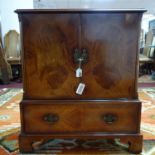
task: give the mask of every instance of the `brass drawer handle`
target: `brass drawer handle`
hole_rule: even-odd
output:
[[[49,123],[54,123],[58,121],[59,120],[59,116],[56,114],[46,114],[43,118],[43,120]]]
[[[106,123],[111,124],[117,120],[118,119],[116,115],[112,114],[106,114],[102,116],[102,118]]]

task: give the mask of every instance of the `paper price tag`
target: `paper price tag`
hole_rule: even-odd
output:
[[[78,86],[77,91],[76,89],[76,94],[81,95],[82,95],[83,91],[84,91],[85,85],[84,83],[80,83]]]
[[[79,67],[76,71],[76,77],[82,77],[82,69],[80,68]]]

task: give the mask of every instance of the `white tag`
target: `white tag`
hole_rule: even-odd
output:
[[[79,67],[76,71],[76,77],[82,77],[82,69],[80,68]]]
[[[84,83],[80,83],[78,86],[77,91],[76,89],[76,94],[81,95],[82,95],[83,91],[84,91],[85,85]]]

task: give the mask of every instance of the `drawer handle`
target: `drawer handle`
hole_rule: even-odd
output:
[[[106,123],[111,124],[117,120],[117,116],[113,114],[106,114],[102,116],[103,119]]]
[[[50,123],[54,123],[58,121],[59,120],[59,116],[56,114],[48,114],[44,116],[43,119],[45,121]]]

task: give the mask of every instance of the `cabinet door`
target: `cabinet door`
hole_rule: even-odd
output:
[[[22,15],[22,18],[23,45],[24,55],[23,54],[24,61],[24,97],[27,98],[43,98],[41,99],[48,98],[66,98],[75,96],[75,88],[77,84],[77,80],[75,77],[75,67],[73,61],[73,49],[78,48],[79,34],[79,19],[80,19],[78,14],[71,14],[65,13],[63,14],[59,13],[47,14],[49,13],[42,14],[36,13],[32,14],[26,13]]]
[[[133,98],[137,96],[136,90],[137,70],[137,65],[138,43],[140,26],[141,14],[132,13],[128,14],[114,13],[105,14],[99,13],[93,14],[95,13],[86,13],[81,15],[81,37],[82,47],[87,49],[89,57],[88,63],[83,65],[83,80],[86,84],[87,88],[86,94],[90,94],[90,97],[105,98]]]
[[[36,13],[30,14],[30,13],[22,15],[23,48],[24,52],[23,59],[24,57],[24,97],[34,99],[86,99],[95,98],[93,99],[102,98],[132,98],[136,97],[136,76],[138,44],[139,31],[140,15],[136,14],[104,13],[88,13],[46,13],[42,14]],[[83,48],[87,49],[88,60],[82,66],[83,73],[82,78],[77,78],[75,74],[78,64],[74,62],[74,49],[77,48],[81,50]],[[77,95],[76,90],[80,82],[85,83],[85,88],[82,95]]]

